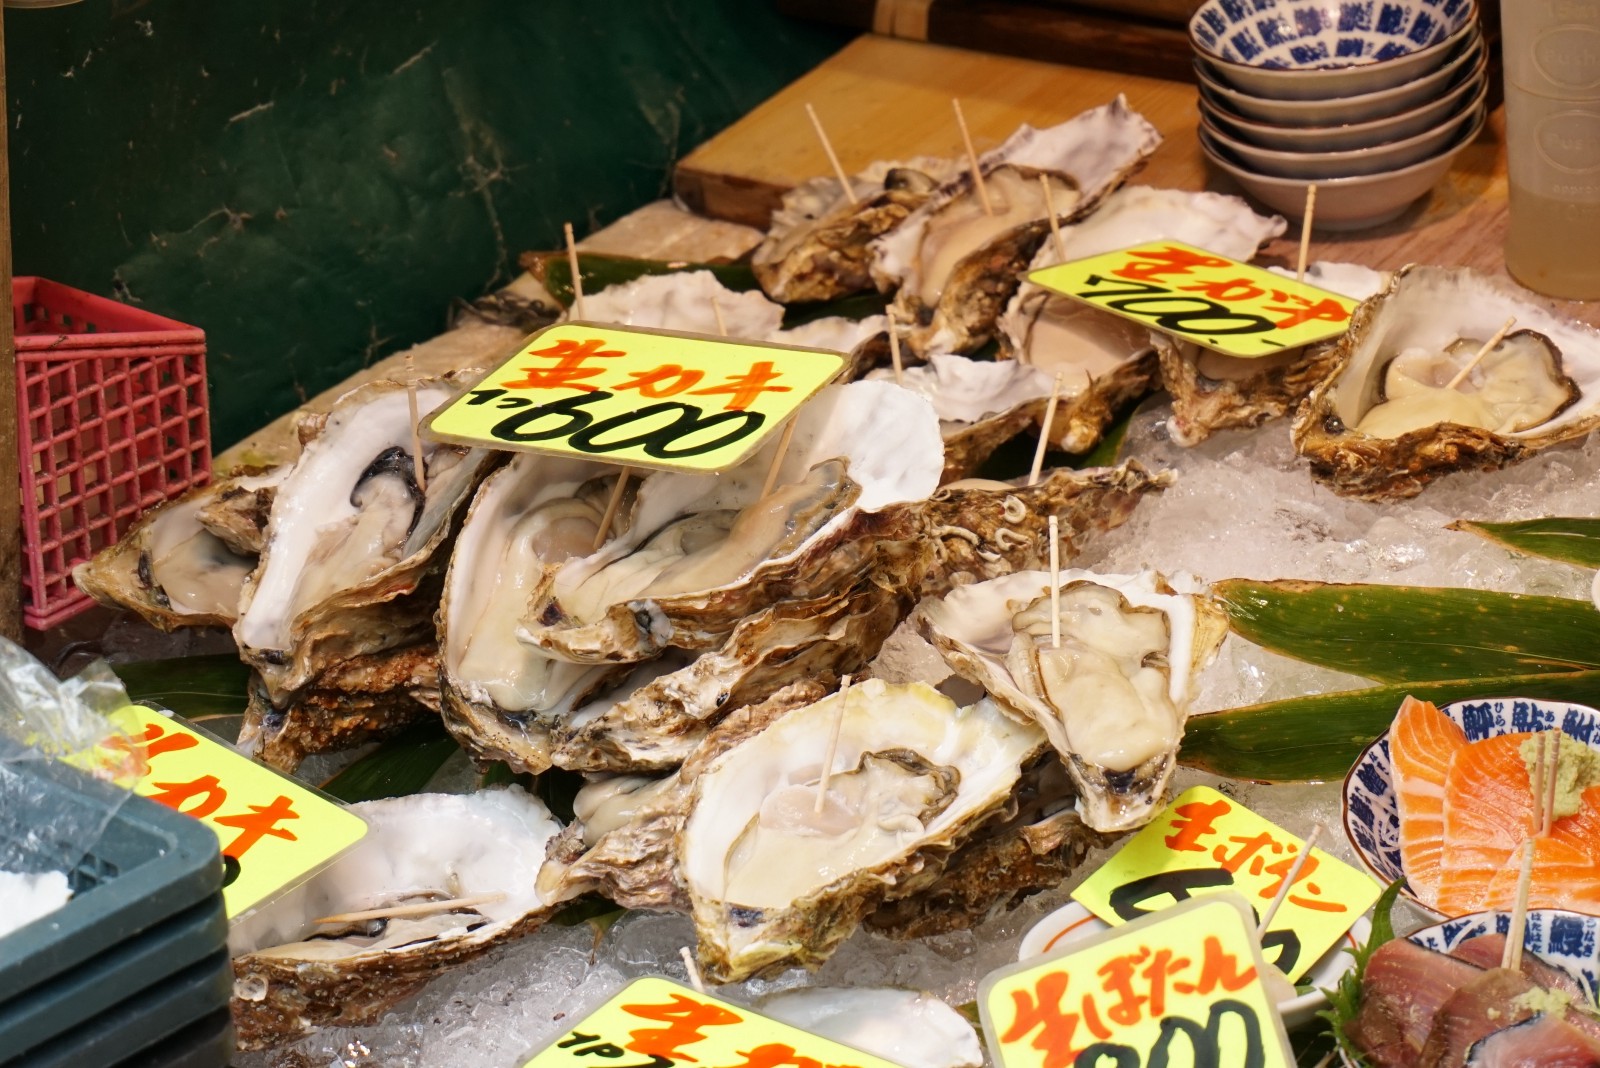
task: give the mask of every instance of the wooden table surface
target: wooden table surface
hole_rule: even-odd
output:
[[[811,176],[832,172],[803,111],[808,101],[816,108],[846,169],[855,171],[878,159],[960,155],[961,145],[949,102],[959,96],[979,150],[998,144],[1023,121],[1044,127],[1110,100],[1119,92],[1163,134],[1165,142],[1135,181],[1154,186],[1244,194],[1229,176],[1208,166],[1197,143],[1197,91],[1192,85],[1140,76],[1074,68],[869,35],[855,41],[682,160],[676,170],[676,192],[691,207],[716,217],[762,226],[785,189]],[[1502,249],[1508,219],[1503,107],[1494,111],[1478,138],[1458,156],[1448,177],[1398,219],[1377,228],[1350,234],[1314,233],[1312,258],[1344,260],[1386,270],[1414,262],[1469,266],[1505,278]],[[1600,325],[1600,303],[1541,301],[1576,318]],[[1264,256],[1292,263],[1298,244],[1298,231],[1264,249]]]

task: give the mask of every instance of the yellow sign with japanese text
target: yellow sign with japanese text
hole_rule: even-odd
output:
[[[1270,905],[1297,859],[1304,842],[1212,788],[1199,786],[1189,789],[1073,892],[1072,897],[1110,924],[1118,925],[1190,898],[1232,890],[1238,892],[1260,913]],[[1261,943],[1267,959],[1294,981],[1304,974],[1376,902],[1382,888],[1370,877],[1314,847]]]
[[[1244,358],[1260,357],[1335,337],[1347,331],[1356,300],[1179,242],[1161,239],[1118,251],[1035,270],[1025,277],[1036,285],[1223,353]]]
[[[691,1065],[695,1068],[897,1068],[892,1063],[660,978],[648,977],[633,982],[524,1064],[524,1068],[668,1068]]]
[[[173,718],[142,706],[127,706],[110,717],[140,751],[128,755],[145,768],[134,792],[208,824],[219,837],[225,866],[223,893],[228,917],[234,920],[285,887],[300,881],[360,840],[367,832],[366,822],[346,808],[245,757],[221,743]]]
[[[846,362],[839,353],[612,325],[572,322],[554,325],[532,336],[517,354],[423,423],[428,436],[461,444],[554,453],[638,467],[712,472],[724,470],[744,460],[809,398],[837,375]]]
[[[1287,1068],[1295,1063],[1284,1026],[1260,977],[1264,966],[1248,920],[1249,908],[1233,894],[1193,901],[1088,939],[1041,961],[1033,960],[990,974],[979,987],[979,1009],[989,1048],[999,1068],[1088,1068],[1189,1065],[1217,1068]]]

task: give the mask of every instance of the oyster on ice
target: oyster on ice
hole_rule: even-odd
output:
[[[1062,377],[1061,397],[1050,428],[1053,445],[1072,454],[1092,450],[1121,407],[1153,389],[1160,379],[1156,347],[1160,335],[1123,317],[1024,282],[1000,319],[1002,355],[1035,366],[1049,378]],[[1163,239],[1179,241],[1240,261],[1252,258],[1261,244],[1284,233],[1286,222],[1279,216],[1257,216],[1241,198],[1218,194],[1129,186],[1112,192],[1092,215],[1061,229],[1061,249],[1052,241],[1043,242],[1027,269],[1034,270]]]
[[[904,164],[878,163],[851,179],[852,202],[834,177],[821,177],[805,181],[784,195],[780,208],[774,212],[766,239],[753,251],[751,264],[764,292],[781,304],[832,300],[872,288],[871,243],[900,224],[960,168],[951,160],[919,159]]]
[[[446,556],[440,552],[477,483],[500,458],[492,451],[423,442],[426,490],[417,483],[412,452],[414,436],[406,387],[397,382],[378,382],[354,389],[337,403],[275,492],[260,564],[246,584],[234,633],[243,659],[258,671],[274,704],[282,707],[293,692],[339,661],[411,643],[428,635]],[[451,379],[426,379],[414,386],[421,415],[450,400],[457,388]]]
[[[179,498],[146,511],[120,539],[73,569],[74,584],[101,604],[134,611],[152,625],[165,631],[192,626],[231,626],[238,617],[240,595],[248,576],[258,563],[254,554],[240,554],[201,523],[200,514],[230,484],[225,481],[191,490]]]
[[[265,1049],[321,1028],[369,1023],[434,977],[539,927],[553,907],[536,889],[537,874],[558,825],[541,802],[514,786],[466,795],[425,794],[359,803],[352,808],[370,824],[367,835],[334,863],[290,893],[233,926],[230,937],[235,983],[231,1006],[241,1050]],[[319,925],[318,918],[380,910],[405,910],[391,916]]]
[[[1397,272],[1386,288],[1355,311],[1349,332],[1338,343],[1333,370],[1302,405],[1292,427],[1295,450],[1310,460],[1313,475],[1341,495],[1376,500],[1413,497],[1435,478],[1453,471],[1504,467],[1551,445],[1587,435],[1600,421],[1600,331],[1558,317],[1470,271],[1412,265]],[[1517,327],[1483,357],[1454,389],[1450,383],[1511,315]]]
[[[1044,728],[1078,789],[1077,811],[1092,830],[1111,833],[1134,829],[1149,821],[1162,804],[1175,763],[1195,674],[1213,657],[1228,629],[1224,612],[1203,593],[1176,593],[1159,574],[1148,572],[1126,576],[1069,570],[1059,573],[1058,645],[1053,630],[1049,572],[1031,571],[958,588],[942,599],[926,601],[917,610],[920,628],[957,674],[984,687],[1005,710]]]
[[[1337,338],[1259,358],[1239,358],[1210,350],[1173,336],[1159,333],[1155,335],[1161,366],[1162,383],[1172,397],[1173,414],[1168,423],[1170,438],[1180,446],[1195,446],[1219,429],[1253,428],[1264,422],[1291,414],[1315,386],[1328,376],[1336,358]],[[1386,286],[1389,274],[1354,264],[1325,262],[1308,265],[1306,282],[1357,300],[1365,300]],[[1292,271],[1270,266],[1271,271],[1293,278]]]
[[[989,700],[963,709],[922,683],[892,686],[875,679],[789,713],[718,757],[693,783],[688,817],[678,837],[679,874],[691,903],[701,965],[708,979],[727,983],[787,966],[820,964],[879,903],[923,888],[936,879],[946,860],[987,819],[1007,804],[1025,763],[1047,743],[1037,727],[1003,713]],[[822,762],[832,756],[824,789]]]
[[[960,1013],[929,993],[891,988],[836,988],[812,987],[793,989],[766,997],[754,1006],[762,1014],[909,1068],[981,1068],[984,1062],[983,1050],[973,1027]]]
[[[894,307],[900,321],[912,325],[906,340],[914,355],[971,351],[993,336],[996,318],[1017,287],[1019,271],[1029,262],[1050,230],[1042,177],[1050,186],[1049,201],[1059,219],[1070,222],[1085,216],[1108,194],[1136,171],[1160,143],[1161,135],[1121,97],[1044,131],[1024,125],[998,148],[979,158],[991,210],[987,211],[969,172],[964,171],[941,187],[906,221],[877,242],[872,270],[880,289],[897,291]]]

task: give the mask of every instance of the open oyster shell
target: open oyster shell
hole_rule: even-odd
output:
[[[671,647],[697,651],[718,648],[741,620],[778,601],[818,597],[851,585],[877,550],[869,531],[881,536],[889,529],[877,514],[900,502],[922,500],[936,485],[942,465],[936,418],[924,400],[886,383],[859,382],[825,388],[794,417],[796,429],[782,463],[776,489],[763,498],[761,490],[779,442],[772,442],[736,469],[718,475],[654,474],[641,483],[626,531],[589,556],[569,562],[534,590],[518,638],[574,663],[638,662]],[[885,424],[897,428],[893,437],[879,432]]]
[[[162,631],[195,626],[230,626],[237,620],[239,600],[247,577],[257,564],[255,555],[241,555],[200,523],[200,513],[231,484],[226,480],[191,490],[178,498],[150,509],[118,540],[72,570],[76,586],[106,606],[131,610]]]
[[[268,469],[248,468],[240,470],[218,485],[217,492],[202,505],[197,514],[200,523],[236,553],[259,556],[262,551],[266,527],[277,488],[288,475],[291,465],[283,464]]]
[[[268,907],[236,924],[230,934],[235,982],[232,1010],[241,1050],[265,1049],[321,1028],[368,1023],[439,974],[540,926],[552,908],[535,887],[537,873],[558,826],[542,803],[515,787],[462,795],[427,794],[361,803],[352,807],[370,823],[368,835],[321,873]],[[438,912],[320,926],[313,921],[326,916],[431,902],[466,902]]]
[[[1053,445],[1072,454],[1092,450],[1121,407],[1153,389],[1159,380],[1156,334],[1130,320],[1024,282],[1000,318],[1001,355],[1033,365],[1049,379],[1062,376],[1061,396],[1050,427]],[[1115,251],[1158,238],[1180,241],[1236,260],[1252,259],[1260,245],[1286,231],[1282,217],[1257,215],[1241,198],[1216,194],[1132,186],[1113,191],[1092,215],[1061,229],[1061,251],[1052,240],[1042,243],[1027,269],[1032,270]]]
[[[1127,576],[1068,570],[1060,573],[1060,645],[1053,645],[1049,572],[1031,571],[955,589],[941,600],[926,601],[916,610],[920,630],[960,676],[983,686],[1006,711],[1042,726],[1062,759],[1078,791],[1077,810],[1089,827],[1107,833],[1131,830],[1145,824],[1161,806],[1174,766],[1195,674],[1212,658],[1226,633],[1226,614],[1204,594],[1178,594],[1153,571]]]
[[[780,208],[774,212],[766,239],[753,251],[751,264],[764,292],[782,304],[831,300],[873,288],[870,266],[873,241],[899,225],[959,169],[960,164],[952,160],[919,159],[904,164],[879,163],[850,179],[855,202],[846,197],[837,179],[823,176],[804,182],[784,195]]]
[[[892,686],[875,679],[789,713],[723,754],[693,781],[690,813],[678,837],[680,875],[690,900],[699,942],[698,957],[708,979],[725,983],[787,966],[820,964],[880,902],[918,890],[934,881],[950,854],[1009,799],[1025,763],[1046,744],[1043,733],[985,701],[964,709],[923,684]],[[832,757],[821,813],[816,812],[823,761]]]
[[[413,465],[414,432],[406,386],[386,381],[360,387],[339,400],[275,493],[260,565],[245,585],[234,633],[242,658],[259,672],[273,703],[282,707],[292,693],[341,660],[403,645],[428,635],[448,553],[442,551],[477,483],[501,457],[492,451],[423,442],[426,491],[418,487]],[[431,378],[415,385],[419,414],[426,415],[454,395],[455,381]]]
[[[1397,272],[1386,288],[1355,311],[1349,331],[1339,342],[1332,371],[1302,405],[1292,427],[1295,450],[1310,460],[1313,476],[1341,495],[1377,501],[1414,496],[1435,478],[1452,471],[1500,468],[1555,444],[1587,435],[1600,421],[1600,331],[1558,317],[1469,270],[1412,265]],[[1485,356],[1456,390],[1445,386],[1511,315],[1518,328]]]
[[[1335,362],[1337,339],[1292,349],[1266,357],[1247,359],[1225,355],[1158,332],[1154,336],[1160,360],[1162,383],[1172,398],[1173,416],[1167,421],[1171,440],[1183,446],[1195,446],[1220,429],[1249,428],[1292,413],[1318,383],[1328,376]],[[1358,300],[1367,299],[1385,287],[1390,275],[1355,264],[1325,262],[1308,265],[1305,281]],[[1293,278],[1293,272],[1273,266],[1271,271]]]
[[[969,171],[946,183],[900,226],[877,242],[872,271],[881,290],[897,290],[894,307],[900,321],[912,324],[906,340],[911,351],[920,356],[937,352],[968,352],[992,337],[997,317],[1018,286],[1018,275],[1049,232],[1042,176],[1051,186],[1050,201],[1059,219],[1070,222],[1085,216],[1109,193],[1134,173],[1161,142],[1160,134],[1120,96],[1111,103],[1044,130],[1025,125],[998,148],[979,158],[993,212],[986,213]]]

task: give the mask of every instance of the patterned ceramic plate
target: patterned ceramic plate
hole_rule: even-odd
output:
[[[1473,0],[1207,0],[1190,20],[1190,33],[1195,45],[1212,57],[1237,64],[1278,70],[1315,69],[1359,65],[1397,58],[1441,43],[1472,21],[1476,10]]]
[[[1392,787],[1392,768],[1387,730],[1364,750],[1346,777],[1343,792],[1343,817],[1345,830],[1361,863],[1381,882],[1387,884],[1404,877],[1399,840],[1399,823],[1396,796]],[[1600,712],[1586,706],[1522,698],[1458,702],[1441,707],[1441,711],[1462,728],[1470,742],[1508,733],[1551,729],[1559,725],[1566,735],[1600,751]],[[1443,919],[1443,914],[1419,901],[1406,889],[1406,896],[1430,915]]]

